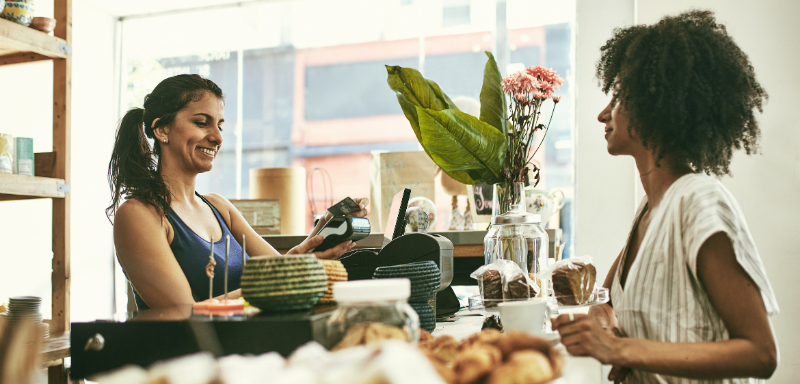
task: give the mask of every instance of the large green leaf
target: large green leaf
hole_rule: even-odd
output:
[[[468,114],[452,109],[439,111],[418,107],[416,108],[422,138],[421,143],[434,162],[442,168],[445,172],[456,180],[466,184],[476,184],[480,183],[491,184],[503,181],[501,170],[504,166],[507,149],[507,142],[504,136],[494,127]]]
[[[480,103],[481,107],[480,114],[480,120],[487,123],[496,128],[506,136],[509,130],[507,115],[507,102],[502,87],[502,77],[500,73],[496,62],[493,56],[490,52],[485,52],[488,58],[484,71],[484,76],[482,88],[480,94]]]
[[[416,108],[417,106],[438,111],[449,109],[459,110],[452,101],[441,89],[434,81],[425,79],[420,72],[412,68],[406,68],[398,66],[387,66],[386,67],[388,74],[388,83],[391,89],[395,91],[400,105],[406,117],[409,121],[420,143],[422,142]]]

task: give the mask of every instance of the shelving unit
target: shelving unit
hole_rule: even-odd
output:
[[[69,190],[70,176],[71,92],[71,50],[72,0],[55,0],[54,16],[57,22],[53,37],[41,32],[0,18],[0,65],[18,64],[44,60],[53,60],[53,152],[46,156],[51,162],[47,167],[47,177],[33,177],[14,175],[0,175],[0,202],[36,198],[52,198],[52,248],[53,252],[52,273],[52,318],[49,322],[51,337],[46,340],[40,357],[48,368],[49,383],[68,383],[63,359],[70,355],[69,335],[70,321],[70,195]]]

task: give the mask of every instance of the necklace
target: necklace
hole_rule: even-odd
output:
[[[645,176],[653,172],[659,168],[657,167],[656,167],[652,169],[651,170],[644,173],[640,175],[640,178]]]

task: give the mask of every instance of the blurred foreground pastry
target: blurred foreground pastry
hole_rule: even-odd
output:
[[[526,333],[517,331],[504,334],[494,329],[487,329],[471,336],[459,343],[449,336],[435,337],[423,334],[420,340],[419,347],[427,356],[445,382],[455,384],[533,384],[546,383],[560,377],[564,361],[563,355],[546,340]]]

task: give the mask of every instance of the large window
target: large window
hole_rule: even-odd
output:
[[[143,98],[162,78],[181,73],[196,73],[213,79],[226,94],[224,143],[213,171],[198,177],[199,192],[217,192],[229,198],[248,198],[250,168],[300,166],[325,169],[333,180],[333,199],[370,195],[370,150],[406,151],[420,148],[386,80],[385,64],[417,68],[427,77],[435,80],[450,97],[465,96],[478,100],[486,57],[482,51],[493,51],[504,74],[535,64],[553,68],[568,81],[559,93],[564,96],[542,150],[543,188],[564,188],[570,197],[573,185],[572,81],[572,46],[574,2],[547,2],[535,0],[300,0],[242,3],[238,6],[123,19],[122,58],[123,87],[127,87],[124,108],[141,106]],[[440,217],[448,217],[451,201],[442,191],[436,201]],[[571,231],[571,203],[567,204],[561,223],[569,240]],[[447,220],[440,220],[437,229],[443,230]]]

